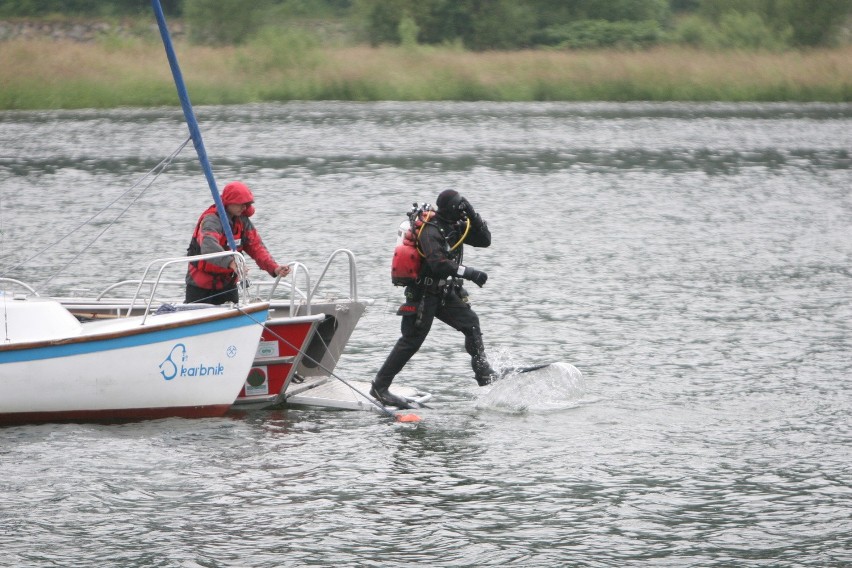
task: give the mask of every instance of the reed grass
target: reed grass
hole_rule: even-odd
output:
[[[178,44],[176,50],[194,104],[222,104],[295,100],[372,100],[615,101],[803,101],[852,102],[852,47],[801,52],[709,52],[673,47],[636,52],[597,51],[591,52],[528,51],[475,53],[451,48],[302,47],[295,55],[284,42],[277,46],[273,43],[241,47],[206,47]],[[120,42],[83,44],[37,40],[0,42],[0,109],[53,109],[163,106],[178,104],[162,45],[154,42],[136,39]]]

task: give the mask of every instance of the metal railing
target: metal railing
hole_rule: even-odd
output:
[[[35,296],[40,296],[35,289],[29,285],[21,281],[15,279],[4,277],[0,277],[0,283],[9,283],[14,285],[19,286],[25,289]]]
[[[291,316],[296,315],[297,307],[295,303],[295,298],[297,294],[304,300],[306,308],[306,315],[311,315],[311,302],[319,287],[326,275],[333,261],[339,256],[344,256],[348,257],[349,277],[349,299],[358,302],[357,277],[357,264],[354,253],[347,249],[337,249],[328,257],[321,274],[312,287],[309,271],[302,263],[296,262],[290,263],[292,279],[292,283],[284,283],[290,290],[290,310]],[[300,270],[305,271],[305,292],[296,287],[297,276]],[[282,277],[278,276],[272,284],[266,300],[271,302]]]
[[[186,256],[152,260],[148,265],[145,270],[128,308],[127,317],[131,315],[137,299],[149,273],[154,265],[161,264],[160,268],[154,281],[145,308],[141,325],[144,325],[151,308],[157,287],[162,279],[163,271],[169,266],[178,263],[186,263],[225,257],[233,257],[237,267],[237,274],[247,274],[247,268],[245,259],[241,253],[236,251],[224,251],[188,257]],[[246,278],[240,278],[237,283],[241,298],[247,298],[247,282]]]
[[[358,274],[357,263],[354,253],[347,249],[337,249],[331,253],[325,263],[318,279],[313,283],[310,272],[303,263],[296,261],[288,263],[291,269],[287,277],[278,276],[272,281],[261,281],[257,283],[257,297],[272,302],[276,292],[283,287],[289,294],[289,310],[291,316],[297,316],[301,305],[305,305],[305,315],[312,315],[311,304],[333,263],[340,257],[346,257],[348,269],[349,300],[358,302],[358,289],[357,282]],[[241,253],[232,251],[222,251],[203,255],[155,259],[148,264],[140,280],[125,280],[109,285],[94,297],[95,302],[108,300],[107,296],[119,288],[135,286],[135,292],[127,305],[127,299],[121,300],[121,311],[130,316],[135,309],[144,307],[146,316],[150,311],[158,290],[164,287],[185,288],[185,280],[163,280],[163,273],[169,267],[176,264],[233,256],[241,274],[247,274],[246,258]],[[39,296],[35,289],[23,282],[10,278],[0,278],[0,282],[6,282],[26,289],[29,293]],[[246,278],[241,278],[238,283],[240,298],[249,298],[250,281]],[[156,278],[152,279],[148,275],[159,265]],[[166,296],[166,301],[174,301],[175,298]],[[303,288],[298,287],[299,280],[303,280]]]

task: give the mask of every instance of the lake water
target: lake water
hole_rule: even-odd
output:
[[[466,263],[489,273],[487,285],[470,291],[492,360],[500,365],[558,361],[559,365],[481,389],[475,386],[460,335],[439,324],[395,383],[421,387],[435,396],[417,424],[392,423],[378,413],[297,409],[233,413],[221,419],[156,421],[118,425],[36,425],[0,428],[0,566],[245,567],[294,566],[852,566],[852,250],[852,105],[674,104],[297,103],[196,109],[218,182],[242,179],[256,192],[256,222],[268,246],[280,260],[301,260],[316,274],[333,249],[350,248],[358,257],[360,294],[374,299],[336,370],[343,379],[371,379],[397,337],[400,290],[390,285],[389,264],[398,225],[413,202],[431,202],[445,187],[461,190],[490,224],[493,246],[467,250]],[[138,278],[148,259],[184,254],[196,218],[212,199],[189,146],[146,191],[128,190],[187,137],[178,109],[0,113],[0,210],[2,275],[30,281],[44,294],[98,289],[121,279]],[[112,200],[110,213],[85,222]]]

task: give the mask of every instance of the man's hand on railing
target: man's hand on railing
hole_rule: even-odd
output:
[[[283,277],[287,276],[290,272],[290,266],[286,265],[280,265],[275,269],[274,273],[276,277]]]

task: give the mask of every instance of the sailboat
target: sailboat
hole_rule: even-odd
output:
[[[292,262],[291,281],[284,283],[279,277],[273,281],[252,281],[251,289],[240,294],[265,301],[270,305],[253,363],[245,378],[245,383],[234,401],[234,406],[241,409],[263,409],[288,403],[337,408],[352,408],[351,393],[343,392],[341,396],[315,395],[341,383],[333,377],[334,371],[357,324],[373,300],[359,297],[357,285],[357,266],[354,254],[347,249],[339,249],[331,254],[319,279],[313,283],[308,268],[300,262]],[[185,286],[184,281],[162,281],[161,292],[150,295],[146,302],[125,293],[141,287],[148,289],[147,284],[136,280],[126,280],[107,286],[95,296],[62,296],[57,298],[74,316],[83,321],[97,321],[155,312],[165,306],[180,306],[180,296]],[[348,260],[349,276],[349,291],[320,293],[324,276],[340,257]],[[183,257],[184,261],[195,260],[199,257]]]
[[[267,320],[269,308],[268,302],[255,302],[239,306],[181,310],[82,323],[57,300],[39,296],[24,283],[3,277],[0,281],[0,328],[3,340],[0,344],[0,424],[66,421],[131,420],[177,417],[187,418],[220,416],[227,412],[238,394],[253,363],[262,328],[258,323]]]
[[[249,297],[244,291],[238,304],[224,306],[198,305],[151,309],[163,271],[168,265],[189,261],[185,258],[154,260],[144,272],[130,305],[134,307],[145,282],[150,286],[150,295],[139,313],[129,309],[124,317],[82,321],[57,299],[40,297],[33,287],[12,278],[0,277],[0,413],[0,424],[61,421],[128,420],[173,417],[197,417],[220,416],[227,412],[242,391],[257,354],[260,338],[270,314],[270,302],[242,300]],[[179,72],[158,1],[153,2],[164,33],[164,41],[193,141],[202,161],[219,215],[225,219],[225,210],[209,168],[200,134]],[[193,258],[194,260],[229,254],[244,271],[245,261],[228,234],[232,250]],[[319,318],[307,318],[304,336],[318,324]],[[158,264],[160,269],[155,279],[147,277]]]

